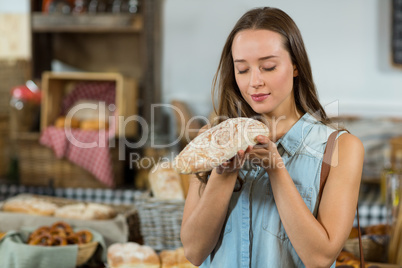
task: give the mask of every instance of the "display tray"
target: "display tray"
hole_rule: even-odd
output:
[[[6,232],[12,230],[18,230],[22,228],[30,227],[37,228],[43,225],[47,225],[57,221],[64,221],[75,227],[83,227],[91,228],[98,232],[104,237],[106,245],[109,245],[113,243],[121,243],[129,241],[140,243],[142,243],[142,237],[140,232],[137,208],[133,205],[116,205],[106,204],[113,208],[117,213],[115,217],[111,219],[99,220],[88,220],[72,219],[50,216],[44,216],[10,212],[6,212],[2,210],[2,207],[7,200],[0,202],[0,232]],[[24,194],[20,194],[12,198],[20,198],[35,197],[52,203],[60,207],[66,205],[82,203],[86,201],[79,201],[70,199],[40,195]]]

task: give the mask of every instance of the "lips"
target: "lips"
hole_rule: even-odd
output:
[[[265,100],[270,94],[252,94],[251,97],[253,101],[260,102]]]

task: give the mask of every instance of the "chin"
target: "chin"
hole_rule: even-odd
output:
[[[272,112],[272,109],[268,108],[265,104],[265,107],[258,106],[260,107],[251,106],[251,107],[253,110],[255,112],[259,114],[268,114]]]

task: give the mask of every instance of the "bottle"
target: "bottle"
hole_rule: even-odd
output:
[[[383,168],[381,172],[380,182],[381,196],[381,203],[384,204],[385,204],[386,200],[387,188],[387,176],[392,173],[394,172],[392,168],[390,156],[391,155],[389,146],[385,148],[385,149],[383,152]]]
[[[393,166],[394,171],[386,176],[386,197],[387,217],[387,221],[388,225],[392,227],[395,223],[397,218],[400,204],[400,200],[402,184],[402,150],[396,151],[395,159],[395,163]]]

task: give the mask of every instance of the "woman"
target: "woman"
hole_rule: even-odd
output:
[[[364,149],[360,140],[345,131],[339,132],[332,158],[331,167],[320,203],[318,201],[323,153],[329,136],[335,129],[329,126],[330,121],[318,100],[309,62],[299,30],[291,18],[281,10],[272,8],[257,8],[249,11],[241,17],[230,34],[224,47],[214,84],[218,85],[219,105],[217,114],[222,117],[251,117],[260,116],[270,129],[270,137],[258,136],[259,145],[242,150],[230,161],[215,169],[200,180],[196,176],[192,178],[183,216],[181,236],[186,256],[193,264],[207,267],[335,267],[335,260],[350,232],[355,215],[364,155]],[[241,165],[246,160],[259,166],[247,169]]]

